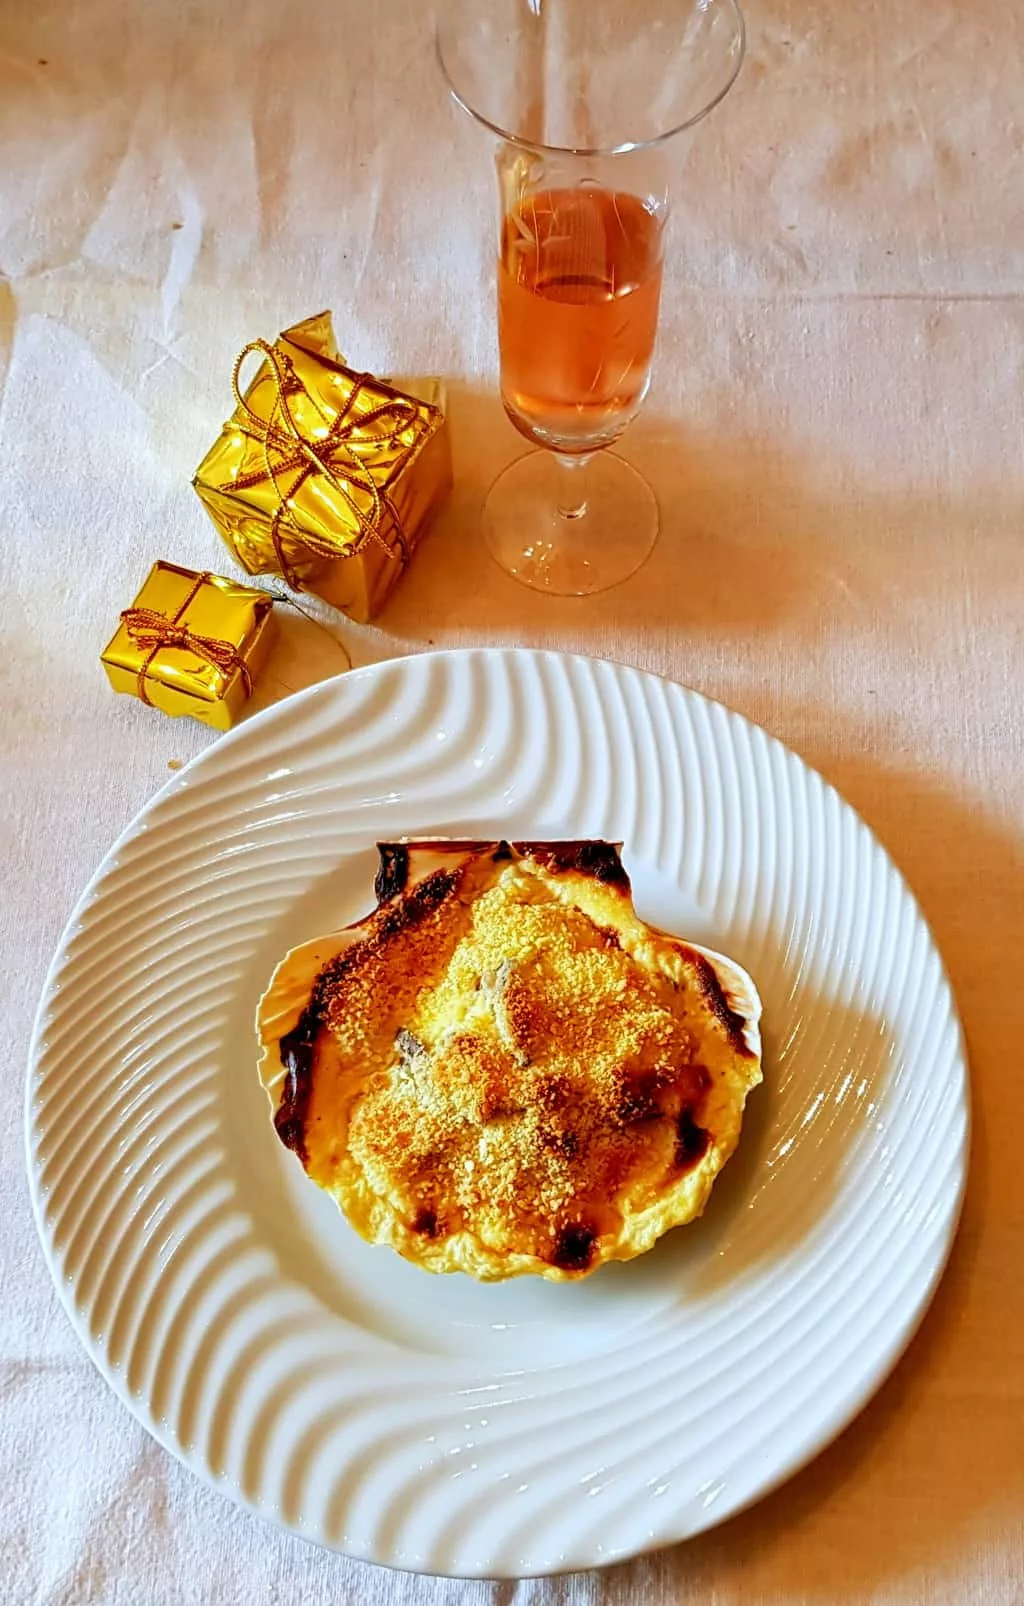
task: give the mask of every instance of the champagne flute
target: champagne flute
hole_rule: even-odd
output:
[[[671,142],[715,107],[735,81],[744,53],[744,29],[736,0],[443,0],[436,38],[439,61],[453,98],[494,140],[498,192],[497,300],[502,402],[512,423],[537,449],[513,463],[495,480],[484,505],[484,528],[490,551],[501,567],[531,588],[558,594],[586,595],[615,586],[638,569],[651,552],[658,534],[658,502],[643,477],[609,448],[637,414],[649,388],[658,319],[669,192]]]

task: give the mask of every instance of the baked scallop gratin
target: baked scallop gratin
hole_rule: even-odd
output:
[[[665,1231],[701,1215],[716,1176],[737,1144],[746,1095],[761,1078],[758,995],[749,976],[729,960],[657,931],[638,919],[617,846],[603,842],[448,842],[380,844],[376,910],[358,924],[293,949],[280,963],[259,1006],[260,1074],[271,1101],[276,1132],[361,1235],[434,1272],[462,1271],[484,1281],[532,1273],[557,1281],[578,1279],[606,1262],[642,1255]]]

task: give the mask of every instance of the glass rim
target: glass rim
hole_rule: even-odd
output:
[[[612,157],[650,149],[664,144],[697,124],[719,105],[736,82],[746,54],[746,26],[744,16],[738,0],[719,0],[734,16],[737,32],[737,47],[733,69],[717,92],[689,117],[661,132],[641,140],[627,140],[612,145],[588,147],[554,145],[531,139],[504,127],[479,111],[458,88],[447,65],[442,44],[442,23],[436,22],[434,32],[435,56],[452,100],[477,123],[486,128],[504,143],[535,155],[586,158]]]

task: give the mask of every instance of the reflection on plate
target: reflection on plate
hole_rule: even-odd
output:
[[[364,669],[307,691],[243,725],[173,779],[111,851],[72,918],[51,971],[37,1024],[28,1089],[29,1160],[38,1225],[56,1284],[85,1345],[120,1396],[160,1442],[225,1493],[306,1536],[360,1557],[410,1569],[497,1577],[594,1566],[704,1530],[773,1486],[827,1442],[862,1405],[904,1348],[939,1278],[956,1223],[966,1164],[967,1090],[961,1035],[941,963],[906,886],[864,824],[811,770],[758,729],[689,691],[627,669],[554,654],[485,650],[426,655]],[[266,977],[285,948],[365,913],[378,839],[409,834],[622,839],[642,917],[733,956],[756,976],[765,1006],[765,1084],[750,1103],[742,1141],[699,1224],[668,1236],[648,1255],[567,1286],[434,1278],[361,1242],[274,1139],[256,1074],[253,1014]]]

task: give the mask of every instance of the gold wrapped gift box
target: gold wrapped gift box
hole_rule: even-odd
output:
[[[270,647],[273,599],[262,591],[221,577],[157,561],[131,607],[123,611],[118,631],[100,657],[114,691],[133,695],[173,716],[188,714],[217,729],[228,729],[251,694],[254,679]]]
[[[328,312],[287,329],[272,346],[259,340],[245,349],[234,370],[235,412],[195,474],[194,487],[227,545],[247,572],[279,574],[293,589],[313,592],[357,621],[366,622],[379,610],[451,488],[450,447],[443,409],[444,392],[439,380],[426,381],[417,395],[346,367],[337,350]],[[239,374],[245,358],[258,351],[264,360],[252,383],[243,391]]]

